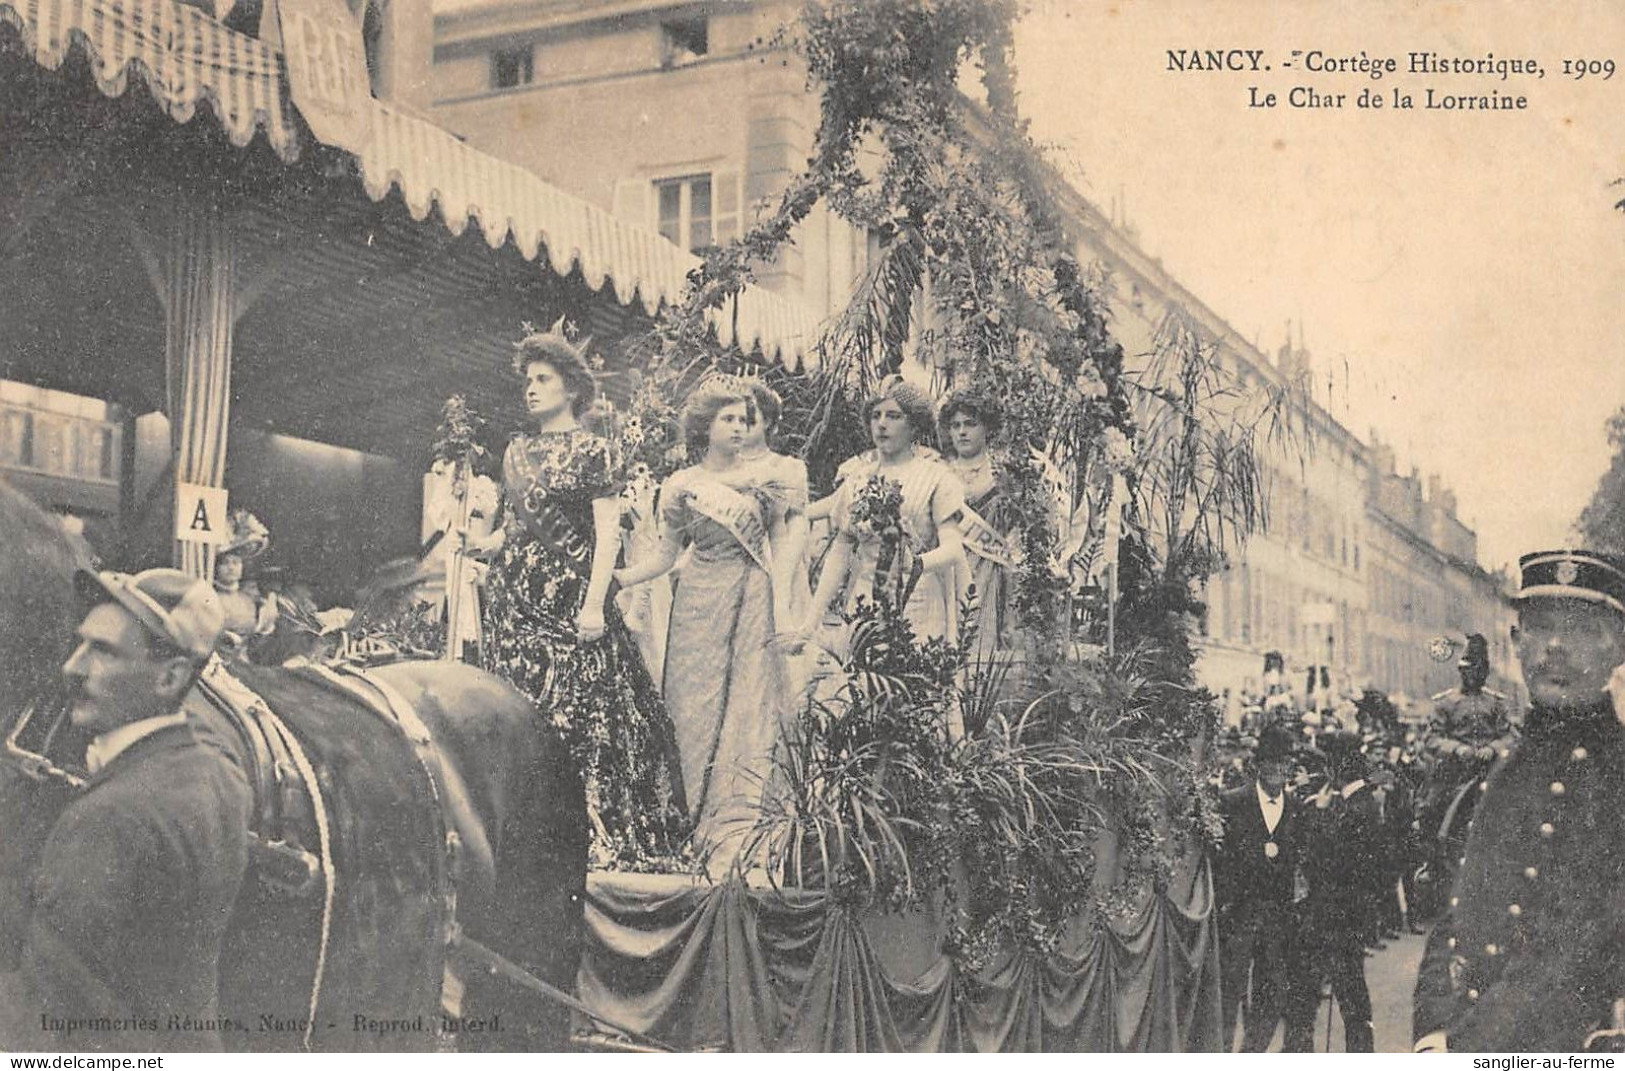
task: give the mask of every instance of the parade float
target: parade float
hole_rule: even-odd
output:
[[[580,993],[608,1047],[617,1028],[679,1048],[824,1051],[1217,1051],[1222,1036],[1211,881],[1203,858],[1216,826],[1206,790],[1208,741],[1219,719],[1214,698],[1194,684],[1192,644],[1200,584],[1264,517],[1254,444],[1279,421],[1282,398],[1241,398],[1197,330],[1175,313],[1130,368],[1104,314],[1111,281],[1078,263],[1046,185],[1049,175],[1016,112],[1010,56],[1013,2],[811,4],[773,46],[798,51],[823,108],[810,164],[739,241],[710,253],[686,293],[628,358],[642,374],[620,418],[644,476],[656,481],[675,467],[673,420],[686,390],[712,373],[764,375],[786,400],[778,447],[805,459],[816,491],[828,489],[837,464],[865,447],[861,401],[889,374],[979,395],[1003,415],[998,473],[1013,519],[1003,557],[1016,626],[993,654],[967,628],[951,641],[918,639],[878,583],[778,748],[757,817],[730,880],[601,872],[590,875]],[[820,338],[806,373],[759,365],[706,341],[703,318],[729,301],[819,203],[878,237],[878,254],[847,309]],[[959,83],[974,67],[980,87]]]
[[[24,221],[7,262],[19,332],[7,353],[7,373],[167,410],[174,482],[220,487],[226,476],[227,426],[275,429],[397,457],[414,456],[447,384],[471,383],[495,398],[515,319],[572,312],[592,330],[659,312],[654,332],[608,349],[639,374],[621,397],[620,429],[669,429],[684,392],[709,371],[765,375],[787,399],[781,447],[801,455],[821,489],[862,440],[859,402],[881,377],[899,371],[989,396],[1003,413],[1002,476],[1016,516],[1008,553],[1017,640],[995,662],[973,659],[969,639],[921,644],[878,602],[787,740],[734,879],[598,871],[588,878],[578,1028],[604,1046],[622,1037],[689,1049],[1214,1051],[1221,1035],[1211,885],[1203,861],[1213,818],[1203,792],[1205,743],[1218,714],[1190,673],[1197,585],[1263,516],[1252,443],[1261,415],[1239,409],[1205,339],[1175,314],[1130,370],[1103,314],[1110,282],[1074,259],[1040,161],[1017,116],[1008,56],[1014,3],[847,2],[812,7],[784,43],[804,56],[823,112],[811,165],[742,239],[697,261],[363,93],[354,100],[363,135],[348,149],[311,130],[276,51],[171,0],[0,3],[7,113],[20,135],[4,166],[20,176],[5,207]],[[874,233],[880,253],[848,310],[814,346],[803,317],[747,283],[819,202]],[[639,446],[651,480],[676,463],[659,430]],[[979,64],[986,100],[973,104],[958,83],[963,61]],[[209,549],[174,547],[185,568],[207,574]],[[93,257],[107,308],[89,301],[83,268]],[[421,373],[413,390],[390,395],[404,363]],[[942,728],[952,707],[970,731],[955,741]],[[165,167],[151,146],[165,147],[198,168]],[[69,319],[85,328],[65,349],[57,323]],[[97,138],[70,126],[89,112]]]

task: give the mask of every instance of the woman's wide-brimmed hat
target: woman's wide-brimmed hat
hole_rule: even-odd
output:
[[[244,507],[231,510],[228,520],[230,538],[218,551],[219,555],[234,554],[246,560],[257,557],[270,547],[270,533],[268,528]]]

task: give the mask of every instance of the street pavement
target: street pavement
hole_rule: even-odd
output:
[[[1426,937],[1407,934],[1366,958],[1366,977],[1372,1000],[1375,1047],[1377,1052],[1410,1052],[1412,1047],[1411,1032],[1412,998],[1417,972],[1425,946]],[[1341,1016],[1334,1003],[1328,998],[1322,1001],[1317,1015],[1315,1052],[1344,1052]],[[1282,1031],[1278,1030],[1269,1052],[1279,1052],[1282,1044]],[[1331,1008],[1330,1047],[1327,1042],[1327,1011]]]
[[[1377,1052],[1412,1052],[1411,1026],[1413,993],[1418,969],[1425,947],[1426,937],[1406,934],[1366,959],[1366,977],[1372,1000],[1375,1047]],[[1333,1010],[1330,1049],[1326,1048],[1327,1002],[1323,1002],[1317,1020],[1316,1051],[1344,1052],[1340,1013]]]

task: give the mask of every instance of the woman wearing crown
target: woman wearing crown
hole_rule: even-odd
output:
[[[696,389],[683,409],[682,424],[688,456],[698,461],[667,478],[660,491],[661,551],[646,563],[616,572],[617,581],[631,587],[669,570],[686,548],[690,552],[673,598],[664,667],[664,694],[676,727],[685,788],[696,818],[695,843],[713,877],[728,872],[758,812],[786,692],[783,654],[772,644],[776,618],[773,547],[781,543],[784,517],[795,501],[804,504],[805,487],[781,481],[776,470],[742,457],[755,416],[751,389],[740,380],[717,376]]]
[[[961,521],[965,554],[965,566],[959,571],[956,603],[974,592],[975,662],[985,665],[1013,644],[1014,616],[1010,608],[1008,574],[1014,565],[1010,534],[1016,525],[1011,504],[1002,484],[988,440],[1000,431],[1000,411],[985,397],[969,391],[956,391],[943,403],[938,419],[940,438],[948,449],[949,463],[965,485],[966,505]]]
[[[612,574],[619,540],[620,503],[616,464],[610,442],[582,427],[581,419],[596,395],[596,381],[580,349],[556,331],[524,338],[513,365],[524,378],[526,406],[535,430],[515,436],[504,453],[501,523],[489,537],[470,539],[470,551],[493,556],[483,610],[486,666],[528,694],[560,733],[581,770],[587,795],[594,864],[644,870],[669,864],[687,839],[686,812],[671,720],[611,597]]]

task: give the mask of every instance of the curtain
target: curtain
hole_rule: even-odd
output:
[[[1218,963],[1210,877],[1204,861],[1182,883],[1148,897],[1133,916],[1117,923],[1078,927],[1080,932],[1049,955],[1027,950],[1006,951],[972,975],[944,955],[913,977],[895,978],[865,931],[862,913],[813,893],[778,894],[733,882],[711,887],[672,877],[595,873],[588,882],[588,939],[577,989],[586,1005],[682,1050],[861,1052],[1218,1052],[1221,1042]]]
[[[176,482],[223,487],[229,413],[233,325],[236,317],[237,256],[230,226],[213,207],[201,204],[181,207],[172,214],[162,268],[162,301],[166,317],[166,367],[168,406]],[[215,548],[201,543],[176,541],[174,559],[177,567],[195,577],[212,577]]]

